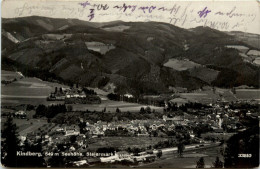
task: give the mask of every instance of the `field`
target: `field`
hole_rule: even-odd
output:
[[[260,89],[237,89],[236,92],[236,97],[239,99],[243,99],[241,100],[247,99],[249,100],[254,99],[259,100],[260,98]]]
[[[189,71],[191,75],[192,76],[196,77],[210,84],[210,83],[216,79],[219,73],[219,71],[218,71],[204,67],[195,67],[197,68],[189,69]]]
[[[166,67],[168,67],[174,69],[178,71],[183,71],[189,69],[195,68],[196,67],[200,67],[201,65],[191,61],[187,60],[170,59],[169,60],[169,61],[163,65]]]
[[[196,161],[198,161],[200,157],[204,157],[205,164],[205,168],[211,168],[212,166],[212,164],[215,160],[217,156],[219,156],[221,161],[223,161],[222,157],[221,159],[220,151],[221,147],[214,147],[212,148],[206,149],[196,150],[189,152],[184,152],[182,158],[177,157],[177,155],[175,154],[166,155],[161,157],[161,159],[155,161],[155,162],[147,164],[140,165],[139,167],[146,168],[196,168]]]
[[[123,32],[125,30],[130,28],[130,26],[120,25],[119,26],[109,27],[102,28],[103,30],[115,32]]]
[[[258,50],[249,50],[247,54],[248,55],[260,56],[260,51]]]
[[[243,53],[247,52],[249,48],[245,46],[237,45],[228,45],[225,47],[229,48],[233,48],[238,50]]]
[[[55,101],[51,102],[46,100],[46,98],[51,92],[55,90],[55,87],[62,87],[67,88],[67,86],[56,83],[49,82],[43,81],[37,78],[32,78],[22,77],[19,73],[7,71],[2,71],[1,78],[8,80],[16,78],[18,80],[6,85],[1,84],[1,95],[2,105],[9,105],[30,104],[34,105],[43,104],[47,105],[54,104],[61,104],[65,102]],[[217,88],[214,94],[211,87],[206,87],[202,90],[198,90],[191,93],[179,93],[180,97],[192,102],[210,103],[219,99],[223,99],[227,101],[235,101],[238,99],[245,99],[249,100],[253,99],[260,100],[260,89],[236,89],[236,95],[231,93],[230,89],[225,89]],[[91,88],[95,90],[102,100],[102,104],[86,104],[82,105],[78,104],[73,106],[74,111],[75,110],[83,111],[87,110],[94,111],[94,110],[99,111],[103,110],[106,106],[107,112],[114,112],[118,108],[122,111],[139,111],[141,107],[146,107],[146,105],[142,105],[135,103],[130,103],[118,101],[114,101],[108,100],[106,96],[108,93],[96,88]],[[150,106],[153,110],[162,111],[162,108],[158,107]]]
[[[255,58],[255,59],[253,63],[258,64],[256,65],[260,65],[260,57],[259,57]]]
[[[37,78],[29,78],[25,77],[18,80],[7,85],[1,85],[2,89],[1,95],[2,99],[2,105],[9,105],[30,104],[34,105],[43,104],[47,105],[54,104],[60,104],[65,102],[57,101],[45,101],[48,95],[55,90],[55,87],[62,87],[66,88],[68,87],[57,83],[54,83],[43,81]],[[125,102],[115,101],[108,100],[106,96],[108,93],[96,88],[89,88],[95,90],[102,100],[102,104],[79,104],[73,105],[73,110],[78,110],[83,111],[87,110],[94,111],[94,110],[99,111],[103,110],[106,106],[107,111],[114,112],[116,111],[116,108],[118,108],[122,111],[139,111],[141,107],[146,107],[146,105],[142,105],[134,103],[129,103]],[[8,71],[2,71],[2,76],[7,78],[14,77],[19,77],[17,73]],[[163,109],[159,107],[149,106],[153,109],[160,111]]]
[[[167,138],[155,137],[142,136],[138,137],[108,137],[96,138],[95,143],[89,144],[89,147],[87,148],[94,149],[102,147],[112,147],[124,149],[129,147],[134,148],[132,147],[137,147],[141,148],[141,147],[145,148],[151,145],[157,144],[160,140],[161,141],[167,140]]]
[[[1,84],[1,95],[2,105],[7,105],[28,104],[35,104],[33,105],[42,104],[52,104],[52,102],[47,102],[46,99],[49,94],[56,89],[54,88],[57,87],[66,87],[66,86],[56,83],[54,83],[43,81],[37,78],[29,78],[20,76],[18,73],[9,71],[3,71],[2,69],[2,73],[1,76],[7,79],[7,78],[18,77],[20,77],[16,79],[18,80],[6,85]]]
[[[11,80],[15,78],[18,79],[22,77],[19,73],[17,73],[9,71],[1,70],[1,80]]]
[[[17,127],[18,127],[18,131],[19,135],[23,135],[24,136],[29,133],[35,131],[40,128],[45,124],[47,124],[47,121],[46,120],[38,119],[33,119],[29,120],[23,119],[15,119],[13,120]],[[3,124],[4,124],[6,120],[7,119],[2,117],[1,120],[1,126],[3,129]]]
[[[74,111],[87,111],[85,110],[94,111],[102,111],[105,107],[107,112],[115,112],[118,107],[122,112],[130,111],[131,112],[136,112],[140,111],[141,107],[145,107],[148,105],[143,105],[135,103],[130,103],[121,101],[103,100],[102,100],[101,104],[76,104],[72,105]],[[157,111],[163,111],[163,107],[160,107],[150,106],[152,110],[154,109]]]
[[[217,139],[222,139],[226,141],[232,136],[237,133],[229,133],[223,132],[225,133],[220,133],[208,132],[210,133],[205,133],[201,134],[201,136],[204,140],[206,137],[209,137]]]
[[[85,42],[86,45],[89,50],[93,50],[93,51],[101,53],[99,54],[104,54],[113,49],[115,49],[115,46],[111,44],[106,44],[99,42]]]
[[[231,93],[230,89],[228,89],[216,88],[215,93],[214,93],[212,89],[208,87],[206,87],[202,90],[198,90],[191,93],[181,93],[179,94],[181,98],[183,98],[191,102],[195,102],[206,103],[216,102],[219,98],[219,100],[231,101],[235,101],[238,99],[233,95],[235,94]]]

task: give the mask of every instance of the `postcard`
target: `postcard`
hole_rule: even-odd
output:
[[[112,0],[6,0],[2,2],[1,19],[1,163],[2,167],[31,168],[192,168],[259,168],[260,67],[260,10],[258,1],[184,1]]]

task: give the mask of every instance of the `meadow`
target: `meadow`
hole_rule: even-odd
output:
[[[46,124],[47,124],[47,120],[39,119],[32,119],[28,120],[24,119],[13,119],[13,121],[16,125],[18,127],[18,131],[19,135],[25,136],[29,133],[33,132],[37,130]],[[2,117],[1,120],[1,126],[3,129],[3,126],[6,120],[7,119]]]
[[[197,67],[201,67],[201,65],[191,61],[187,60],[170,59],[169,59],[168,62],[165,63],[164,66],[167,67],[174,69],[178,71],[183,71],[189,69],[191,69]]]
[[[1,85],[1,97],[2,105],[8,105],[29,104],[35,105],[42,104],[52,104],[52,102],[47,102],[46,99],[49,94],[55,90],[55,87],[60,87],[67,88],[67,86],[56,83],[49,82],[43,81],[37,78],[26,77],[22,77],[22,76],[15,72],[7,71],[2,71],[1,76],[2,78],[9,79],[14,77],[18,78],[16,79],[18,80],[6,85],[2,84]]]
[[[43,104],[47,105],[54,104],[62,104],[65,102],[59,101],[45,101],[48,95],[55,90],[55,87],[60,87],[67,88],[67,86],[61,84],[50,82],[43,81],[37,78],[22,77],[19,73],[8,71],[3,70],[1,75],[2,79],[11,79],[15,78],[18,80],[6,85],[2,84],[1,87],[1,93],[2,105],[9,105],[30,104],[34,105]],[[253,99],[260,100],[260,89],[237,89],[235,95],[228,89],[216,88],[215,94],[210,87],[206,87],[201,90],[197,90],[190,93],[179,93],[180,97],[192,102],[208,103],[217,101],[219,99],[223,99],[227,101],[235,101],[238,99],[245,100],[249,100]],[[118,107],[122,111],[132,111],[136,112],[140,110],[141,107],[145,107],[148,105],[143,105],[135,103],[130,103],[119,101],[114,101],[108,100],[106,96],[108,93],[96,88],[90,88],[95,90],[102,100],[102,104],[77,104],[72,106],[74,110],[80,111],[84,111],[88,109],[90,111],[102,111],[105,107],[108,112],[115,112]],[[163,111],[162,107],[149,106],[153,109],[159,111]]]
[[[129,147],[133,148],[134,147],[142,148],[146,148],[151,145],[153,145],[152,146],[156,144],[160,141],[166,141],[167,139],[168,138],[155,137],[142,136],[138,137],[108,137],[96,138],[94,139],[92,144],[89,144],[89,149],[94,149],[102,147],[113,147],[123,149],[125,149]]]
[[[245,100],[249,100],[253,99],[260,100],[260,89],[237,89],[236,92],[236,97],[239,99]]]
[[[210,88],[208,87],[206,87],[201,90],[197,90],[190,93],[180,93],[179,95],[180,97],[185,99],[191,102],[198,102],[207,104],[210,103],[215,102],[218,100],[222,100],[232,102],[230,101],[235,101],[237,100],[236,96],[232,93],[230,89],[217,88],[216,87],[215,92]],[[250,95],[249,97],[251,97]]]
[[[76,104],[72,105],[74,111],[87,111],[85,110],[94,111],[101,111],[105,108],[106,108],[106,112],[116,112],[116,109],[119,108],[121,112],[128,112],[126,111],[135,112],[139,112],[142,106],[143,108],[147,107],[147,105],[145,105],[134,103],[130,103],[121,101],[103,100],[102,100],[101,104]],[[153,109],[160,112],[162,112],[163,111],[163,107],[148,106],[153,110]]]

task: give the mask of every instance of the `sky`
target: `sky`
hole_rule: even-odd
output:
[[[75,18],[92,22],[106,22],[118,20],[129,22],[137,22],[135,21],[145,22],[152,21],[169,23],[184,28],[193,28],[199,26],[206,26],[223,31],[240,31],[260,34],[260,24],[259,20],[260,8],[259,2],[251,0],[252,1],[172,1],[136,1],[123,0],[113,1],[98,0],[93,1],[67,0],[26,0],[7,0],[2,2],[2,8],[1,12],[2,18],[9,18],[30,16],[35,15],[54,18]]]

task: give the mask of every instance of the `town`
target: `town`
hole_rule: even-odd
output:
[[[14,119],[26,121],[30,122],[32,127],[38,120],[38,124],[30,130],[22,130],[19,134],[20,146],[23,151],[32,151],[41,152],[43,157],[44,165],[53,167],[56,166],[97,166],[110,164],[132,166],[141,166],[157,162],[164,156],[176,154],[176,157],[182,157],[183,152],[190,151],[205,150],[217,147],[221,148],[229,138],[238,133],[242,132],[255,125],[258,125],[259,115],[259,106],[248,101],[238,101],[230,103],[221,101],[215,103],[205,104],[191,102],[182,104],[169,101],[164,103],[163,112],[154,110],[148,105],[143,107],[137,112],[123,112],[118,108],[113,112],[107,112],[106,107],[101,111],[74,111],[72,106],[78,102],[71,104],[59,104],[47,106],[43,105],[33,106],[26,106],[25,110],[13,110],[11,114]],[[94,96],[98,98],[93,90],[72,90],[65,91],[56,88],[54,93],[49,96],[48,100],[54,99],[63,100],[67,98],[85,98],[88,96]],[[3,109],[2,118],[7,118],[7,114],[3,113],[9,108]],[[35,111],[35,115],[30,115],[25,112]],[[222,151],[219,156],[224,155]]]
[[[31,5],[19,3],[15,6],[7,2],[3,3],[3,9],[8,9],[3,13],[2,24],[1,100],[1,164],[6,167],[23,168],[181,168],[257,168],[259,164],[259,146],[260,86],[259,82],[260,62],[259,30],[255,21],[258,17],[255,5],[242,5],[226,4],[225,8],[208,2],[199,4],[188,2],[153,2],[149,4],[133,2],[141,14],[125,9],[133,7],[132,2],[121,4],[107,2],[103,6],[87,1],[82,3],[64,4],[60,1],[54,4],[41,1]],[[230,23],[229,29],[220,29],[218,23],[224,21]],[[243,14],[229,16],[235,9]],[[50,13],[48,9],[53,9],[55,4],[56,14]],[[85,21],[89,16],[94,22]],[[245,11],[244,6],[253,8]]]

